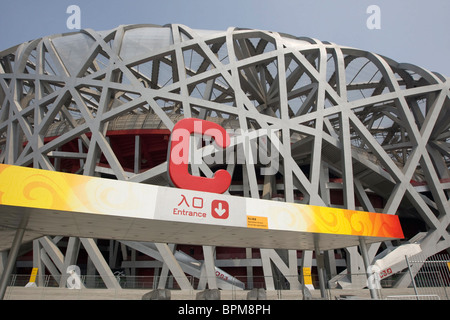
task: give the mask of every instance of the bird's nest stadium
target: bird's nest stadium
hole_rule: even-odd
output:
[[[43,37],[0,52],[0,163],[10,165],[168,187],[171,183],[166,167],[171,131],[182,118],[194,118],[216,123],[234,134],[232,159],[213,163],[203,160],[189,164],[193,176],[212,177],[218,169],[225,169],[233,179],[224,195],[397,215],[405,238],[371,243],[368,252],[370,262],[408,244],[420,245],[420,255],[430,257],[450,249],[449,164],[450,140],[450,81],[445,76],[408,63],[399,63],[382,55],[325,41],[262,30],[231,28],[224,31],[194,30],[183,25],[128,25],[101,32],[88,29],[77,32]],[[148,277],[155,288],[201,289],[207,287],[207,268],[214,266],[218,288],[294,288],[302,271],[312,270],[312,277],[304,281],[311,287],[320,287],[315,277],[326,279],[326,286],[364,288],[353,274],[366,273],[361,252],[354,246],[321,251],[312,249],[267,247],[261,237],[261,248],[241,237],[239,245],[220,245],[207,241],[184,241],[183,235],[160,242],[98,237],[94,230],[91,237],[78,237],[67,234],[37,234],[27,230],[14,267],[17,274],[29,274],[32,267],[39,268],[38,276],[48,275],[61,283],[68,265],[79,265],[82,275],[98,274],[109,288],[120,288],[122,284],[113,275],[119,271],[126,277]],[[237,137],[253,132],[270,132],[265,139],[254,139],[253,148],[276,156],[276,163],[237,149],[247,141]],[[3,266],[16,231],[0,218],[0,234]],[[383,279],[398,287],[408,287],[412,281],[406,273],[393,273]],[[398,262],[398,270],[406,270],[405,259]],[[207,150],[207,143],[199,143],[197,148]],[[266,170],[272,164],[276,170]]]

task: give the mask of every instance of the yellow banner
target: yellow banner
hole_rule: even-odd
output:
[[[311,268],[307,267],[304,267],[303,270],[303,274],[304,284],[307,285],[311,285],[312,283]]]
[[[267,217],[253,216],[247,216],[247,227],[249,228],[268,229],[268,219]]]
[[[38,268],[33,268],[30,276],[29,283],[33,283],[36,281],[37,271],[38,273]]]
[[[74,212],[101,214],[105,213],[122,215],[133,217],[148,216],[150,210],[156,201],[156,193],[149,189],[154,186],[124,182],[79,175],[0,164],[0,204],[23,207]]]
[[[314,233],[322,233],[346,235],[394,238],[404,238],[403,232],[397,215],[385,214],[378,213],[344,209],[274,201],[264,201],[257,199],[247,198],[247,214],[253,218],[260,218],[265,217],[267,220],[267,228],[273,230],[279,230],[296,231]]]

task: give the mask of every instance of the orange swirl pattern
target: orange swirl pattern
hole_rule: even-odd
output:
[[[371,237],[404,238],[403,232],[399,222],[398,216],[378,213],[307,205],[287,203],[274,203],[267,201],[263,205],[250,201],[251,205],[247,206],[253,209],[247,214],[258,216],[264,216],[268,218],[268,225],[269,229],[274,229],[307,232]]]
[[[111,182],[105,179],[100,179],[87,176],[60,173],[52,171],[40,170],[0,164],[0,204],[4,204],[23,207],[101,214],[106,213],[124,215],[133,217],[148,216],[149,207],[154,205],[156,197],[156,192],[149,192],[149,185],[144,190],[143,185],[118,181]]]
[[[77,197],[71,197],[72,192],[70,192],[74,185],[79,185],[81,181],[75,181],[83,178],[82,176],[53,174],[49,171],[26,169],[19,167],[4,165],[0,165],[1,189],[0,188],[1,203],[4,204],[26,207],[47,209],[54,210],[65,210],[70,211],[76,208],[79,209],[83,206],[81,202],[77,201]]]

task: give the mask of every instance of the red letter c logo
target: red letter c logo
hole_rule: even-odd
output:
[[[177,188],[216,193],[224,193],[229,187],[231,183],[231,175],[225,170],[221,169],[216,172],[212,178],[193,176],[188,172],[189,152],[189,142],[191,134],[196,133],[213,137],[217,145],[222,148],[226,148],[230,142],[230,137],[224,128],[216,123],[204,120],[191,118],[186,118],[177,122],[174,127],[171,135],[169,148],[168,161],[168,170],[171,181]]]

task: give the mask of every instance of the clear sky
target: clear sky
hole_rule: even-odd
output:
[[[78,5],[81,10],[81,28],[91,28],[98,31],[111,29],[122,24],[148,23],[163,25],[169,23],[181,23],[193,28],[223,30],[231,26],[260,29],[283,32],[298,36],[306,36],[379,53],[400,62],[412,63],[450,77],[450,0],[274,0],[116,0],[0,0],[0,51],[20,43],[47,35],[69,32],[66,22],[70,15],[65,11],[69,5]],[[369,29],[365,23],[373,14],[365,12],[370,5],[377,5],[380,9],[379,18],[381,29]]]

